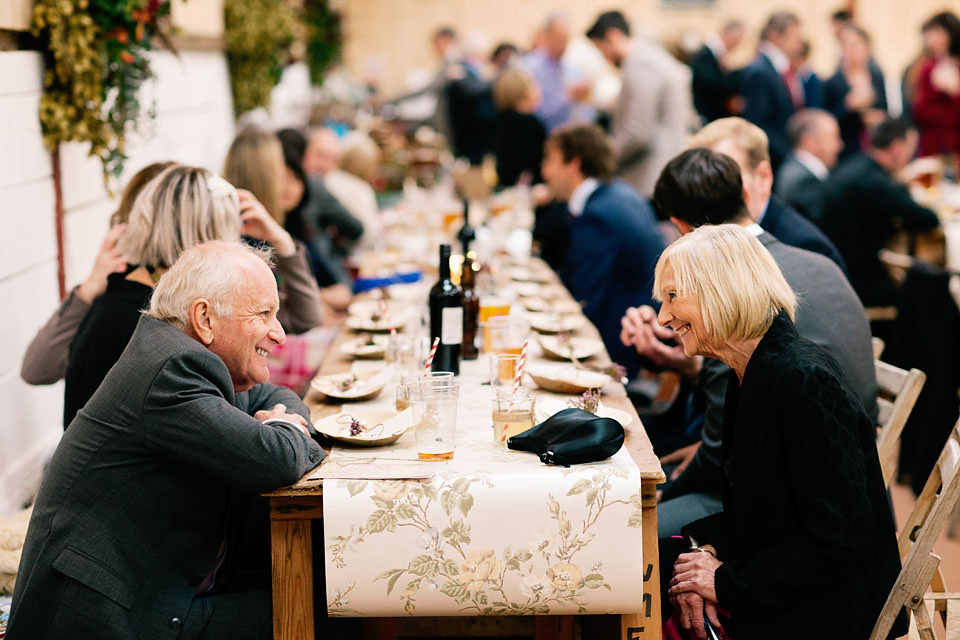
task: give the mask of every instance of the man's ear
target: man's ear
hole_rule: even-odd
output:
[[[674,216],[670,216],[669,218],[672,223],[676,226],[681,235],[685,235],[693,230],[693,227],[688,223]]]
[[[203,344],[209,346],[214,341],[214,320],[212,316],[212,308],[209,302],[205,298],[201,298],[194,301],[189,308],[188,317],[188,327],[193,335]]]

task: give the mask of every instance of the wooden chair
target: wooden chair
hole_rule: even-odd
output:
[[[886,363],[876,360],[875,364],[878,389],[878,398],[880,431],[877,442],[878,450],[885,486],[889,487],[896,468],[896,460],[897,446],[903,429],[925,382],[926,376],[923,372],[915,368],[907,371]]]
[[[939,611],[946,629],[947,640],[957,640],[960,636],[960,593],[948,593],[939,570],[940,557],[933,553],[933,547],[960,497],[960,420],[951,433],[937,463],[902,530],[898,540],[901,556],[905,556],[902,569],[889,595],[869,640],[881,640],[887,637],[902,606],[907,606],[913,614],[915,625],[911,625],[911,637],[927,640],[935,640],[931,617],[934,610]]]
[[[872,337],[872,341],[873,353],[875,360],[879,360],[882,353],[885,347],[885,343],[883,339],[878,337]]]

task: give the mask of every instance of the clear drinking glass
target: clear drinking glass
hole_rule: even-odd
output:
[[[490,359],[491,370],[490,375],[490,383],[494,386],[512,386],[515,379],[520,356],[512,353],[493,353]]]
[[[524,341],[528,338],[530,331],[530,323],[525,319],[514,316],[497,316],[490,319],[487,324],[490,336],[490,345],[492,352],[500,354],[506,353],[520,355]]]
[[[517,389],[515,393],[512,388],[503,387],[496,389],[496,397],[493,402],[493,409],[492,413],[494,442],[505,446],[507,439],[533,427],[535,423],[534,412],[535,406],[534,397],[530,390],[521,388]]]
[[[403,334],[398,334],[391,337],[385,353],[385,362],[397,364],[401,370],[412,370],[419,368],[419,357],[417,341],[410,336]]]
[[[401,373],[399,382],[396,389],[396,401],[395,405],[398,412],[410,407],[410,398],[409,387],[411,384],[418,385],[425,381],[448,380],[453,381],[453,372],[427,372],[426,378],[422,372],[405,371]]]
[[[452,459],[454,455],[457,408],[460,386],[459,382],[450,378],[442,379],[424,380],[406,385],[412,411],[415,430],[418,457],[423,460],[445,460]]]

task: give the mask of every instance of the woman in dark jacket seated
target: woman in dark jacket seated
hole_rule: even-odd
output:
[[[726,614],[725,629],[736,640],[784,638],[867,638],[901,567],[894,525],[883,484],[872,424],[833,358],[822,348],[798,336],[792,318],[798,301],[771,256],[747,230],[733,225],[704,226],[676,241],[663,252],[655,271],[654,295],[663,300],[658,322],[673,329],[686,354],[714,357],[728,364],[737,374],[728,387],[723,442],[723,511],[687,525],[683,530],[693,551],[678,555],[667,595],[679,614],[681,625],[705,639],[704,616],[716,627],[720,624],[718,610]]]

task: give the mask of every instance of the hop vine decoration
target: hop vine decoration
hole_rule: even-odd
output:
[[[270,103],[270,93],[280,78],[284,64],[290,59],[290,47],[294,43],[299,25],[297,16],[285,0],[226,0],[224,7],[225,43],[234,101],[234,111],[238,115],[258,107],[268,107]]]
[[[45,58],[44,87],[39,113],[45,147],[53,151],[60,143],[71,141],[91,143],[90,155],[98,157],[103,165],[105,183],[109,190],[111,177],[120,177],[125,159],[125,141],[128,130],[137,130],[141,109],[137,92],[143,82],[152,76],[147,55],[153,48],[154,37],[169,45],[165,29],[170,10],[170,0],[36,0],[32,18],[32,32],[39,39]],[[154,116],[152,104],[148,114]]]

